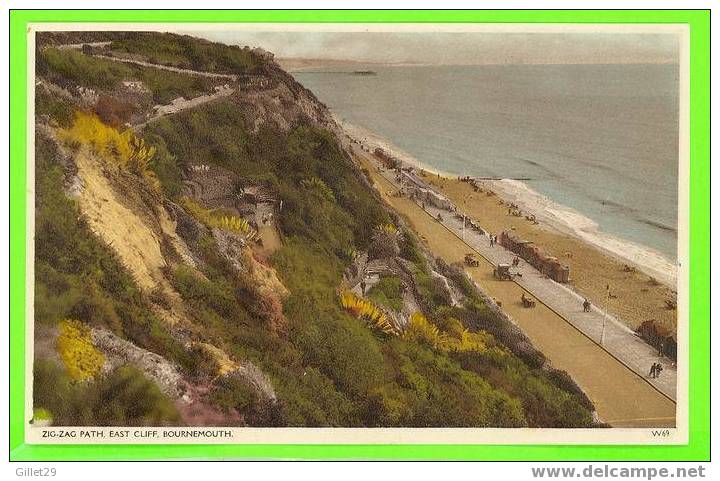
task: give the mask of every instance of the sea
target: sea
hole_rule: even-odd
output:
[[[678,180],[679,70],[677,65],[624,64],[613,65],[370,66],[295,71],[292,75],[328,106],[341,124],[354,136],[392,151],[404,160],[444,174],[504,179],[492,183],[495,190],[556,228],[579,237],[646,270],[660,280],[673,285],[676,278],[678,226]],[[375,74],[358,74],[360,70],[370,70]]]

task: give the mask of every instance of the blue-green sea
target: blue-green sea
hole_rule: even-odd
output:
[[[355,68],[293,72],[294,77],[318,96],[342,122],[355,127],[356,131],[416,162],[445,173],[461,175],[530,179],[498,182],[498,189],[568,230],[640,264],[653,264],[656,269],[673,269],[677,254],[678,204],[678,66],[674,65],[642,65],[536,65],[361,67],[373,70],[377,75],[353,75]]]

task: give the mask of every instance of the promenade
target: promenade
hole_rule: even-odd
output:
[[[582,306],[583,298],[566,286],[547,278],[524,261],[511,271],[521,273],[510,281],[501,281],[494,278],[492,272],[497,263],[511,263],[515,255],[499,245],[491,247],[488,236],[468,228],[463,229],[463,220],[446,210],[426,205],[424,209],[410,198],[392,195],[400,189],[393,171],[379,171],[376,158],[356,148],[355,153],[368,167],[383,197],[404,216],[435,254],[450,262],[461,262],[465,253],[475,252],[481,260],[480,267],[465,267],[466,271],[485,292],[498,301],[509,315],[556,367],[567,371],[585,391],[594,403],[602,421],[619,427],[674,426],[677,372],[669,360],[658,356],[657,352],[617,320],[603,311],[600,306],[593,306],[589,312],[584,312]],[[648,374],[652,362],[660,362],[665,370],[659,378],[651,379]],[[523,308],[520,298],[523,293],[537,301],[536,308]],[[473,219],[481,228],[483,219]],[[436,220],[439,213],[443,221]]]

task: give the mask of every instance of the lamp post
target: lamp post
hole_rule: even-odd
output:
[[[606,295],[605,312],[603,316],[603,321],[601,334],[600,345],[604,345],[606,325],[608,315],[608,311],[610,295],[610,287],[608,283],[606,286]]]
[[[463,243],[465,240],[466,220],[466,210],[467,198],[472,194],[466,194],[463,198],[463,220],[462,233],[462,237]]]

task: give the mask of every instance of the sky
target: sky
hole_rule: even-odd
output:
[[[185,33],[228,44],[265,48],[280,58],[294,58],[348,60],[371,63],[408,63],[454,65],[518,63],[542,64],[547,63],[661,63],[678,62],[678,35],[670,33],[493,33],[473,32],[469,33],[411,32],[330,32],[253,31],[198,31]]]

